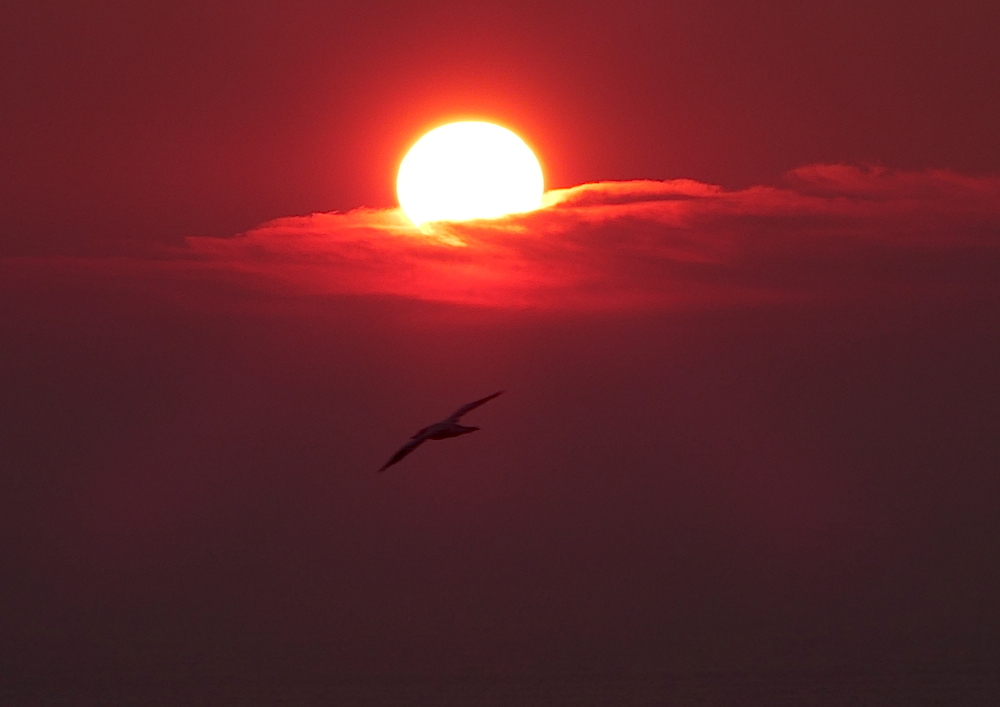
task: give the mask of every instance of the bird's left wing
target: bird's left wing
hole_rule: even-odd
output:
[[[383,472],[392,465],[396,464],[422,444],[427,438],[420,436],[416,436],[397,451],[378,471]]]
[[[456,422],[463,416],[472,410],[497,397],[505,391],[499,391],[479,400],[464,405],[454,412],[447,420],[449,422]]]

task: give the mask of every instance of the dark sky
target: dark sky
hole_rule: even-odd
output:
[[[442,674],[457,671],[664,671],[810,668],[980,670],[1000,660],[1000,131],[999,6],[988,2],[422,3],[212,2],[14,2],[0,24],[0,201],[0,672],[12,681],[72,675]],[[395,169],[408,146],[431,126],[466,117],[498,121],[522,134],[542,160],[553,205],[532,214],[452,227],[461,247],[413,234],[392,210]],[[498,388],[508,392],[467,417],[481,432],[424,447],[382,476],[372,473],[415,430]]]

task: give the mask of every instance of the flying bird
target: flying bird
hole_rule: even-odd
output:
[[[505,391],[499,391],[488,396],[460,407],[450,416],[444,420],[431,425],[420,430],[377,471],[382,472],[391,466],[399,462],[427,440],[440,440],[458,436],[479,430],[479,427],[458,424],[459,419],[472,410],[501,395]]]

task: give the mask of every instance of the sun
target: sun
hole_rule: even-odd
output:
[[[417,141],[402,160],[397,177],[397,198],[404,213],[418,228],[431,221],[494,218],[508,214],[534,210],[540,207],[544,190],[544,179],[539,161],[524,141],[510,130],[488,122],[468,121],[447,124],[430,131]]]

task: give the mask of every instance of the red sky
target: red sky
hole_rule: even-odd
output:
[[[4,157],[0,258],[0,612],[0,669],[6,683],[71,679],[211,682],[223,675],[527,673],[825,668],[974,672],[1000,659],[1000,567],[998,563],[1000,184],[999,12],[992,3],[874,2],[859,3],[227,3],[14,3],[0,29],[0,152]],[[426,128],[469,117],[498,121],[520,133],[540,154],[551,191],[546,209],[504,219],[451,225],[446,243],[417,233],[397,213],[391,188],[401,155]],[[508,393],[467,418],[483,430],[453,441],[429,443],[383,476],[372,473],[408,435],[463,403],[503,387]]]

